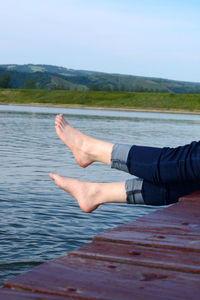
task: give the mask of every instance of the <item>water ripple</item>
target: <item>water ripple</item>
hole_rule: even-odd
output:
[[[56,187],[48,175],[50,171],[57,172],[64,175],[89,181],[121,181],[131,177],[128,174],[111,170],[106,166],[96,163],[86,169],[82,169],[77,166],[70,151],[64,146],[56,136],[54,128],[54,119],[56,114],[63,111],[58,108],[44,108],[0,106],[0,163],[1,167],[0,190],[0,251],[1,255],[0,274],[0,281],[10,278],[43,262],[60,256],[86,243],[90,242],[93,236],[108,229],[137,218],[158,208],[150,207],[134,206],[122,204],[110,204],[101,206],[97,211],[88,215],[82,212],[74,199]],[[189,115],[138,113],[64,109],[68,119],[74,126],[97,138],[101,138],[108,141],[146,145],[163,146],[174,146],[187,143],[194,139],[199,139],[199,116]]]

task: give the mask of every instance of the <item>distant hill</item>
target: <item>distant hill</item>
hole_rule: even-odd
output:
[[[45,89],[76,90],[84,91],[85,90],[92,90],[96,91],[100,90],[111,91],[150,92],[186,93],[200,93],[200,83],[196,83],[179,81],[156,78],[144,77],[128,75],[114,74],[105,73],[83,70],[75,70],[57,66],[47,65],[39,65],[28,64],[24,65],[8,64],[0,65],[0,87],[4,87],[2,82],[9,73],[9,87],[16,89],[31,88]]]

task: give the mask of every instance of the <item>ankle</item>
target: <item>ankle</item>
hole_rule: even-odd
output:
[[[101,183],[96,183],[92,182],[94,183],[88,183],[88,198],[92,200],[94,204],[94,205],[98,205],[102,204],[102,194]]]
[[[88,136],[85,137],[83,141],[81,147],[81,151],[91,159],[91,161],[96,161],[96,142],[98,142],[94,139]]]
[[[94,160],[105,164],[109,166],[110,166],[111,162],[111,156],[113,145],[114,144],[110,143],[101,140],[97,140],[94,145],[93,152],[93,154]]]

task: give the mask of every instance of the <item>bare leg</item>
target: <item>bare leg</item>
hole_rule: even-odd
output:
[[[66,192],[72,196],[77,200],[80,207],[83,211],[89,213],[96,209],[100,205],[106,203],[126,203],[126,197],[125,182],[111,183],[97,183],[85,182],[74,179],[61,176],[56,174],[50,173],[51,179],[55,181],[56,184]]]
[[[95,161],[98,161],[108,165],[110,165],[111,155],[113,144],[90,137],[84,134],[78,130],[69,125],[69,124],[64,118],[62,114],[56,116],[55,125],[56,131],[58,136],[63,142],[72,152],[74,156],[77,163],[82,167],[86,167]]]

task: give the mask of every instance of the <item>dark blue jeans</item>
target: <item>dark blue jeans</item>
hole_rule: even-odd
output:
[[[114,145],[111,157],[111,167],[128,172],[129,173],[138,177],[138,179],[134,178],[126,181],[127,202],[129,203],[153,205],[167,205],[177,202],[179,197],[200,189],[200,142],[193,142],[190,144],[174,148],[165,147],[163,148],[124,145],[118,144]]]

